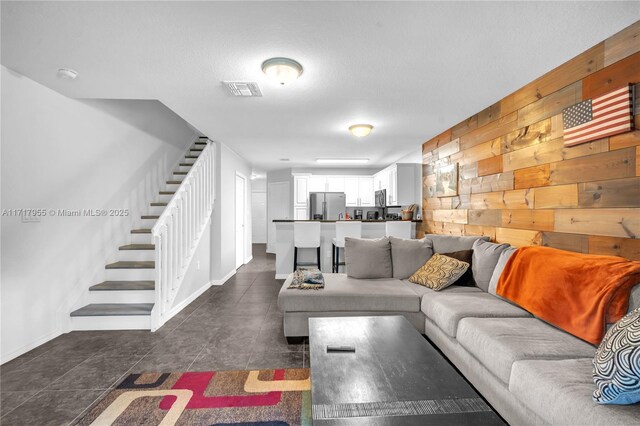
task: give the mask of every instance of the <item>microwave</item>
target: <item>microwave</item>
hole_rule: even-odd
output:
[[[386,189],[381,189],[383,190],[379,190],[375,191],[375,206],[378,207],[386,207],[386,199],[387,201],[386,194]]]

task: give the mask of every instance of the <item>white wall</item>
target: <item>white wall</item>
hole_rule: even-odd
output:
[[[253,244],[258,243],[265,244],[267,241],[267,191],[266,178],[261,178],[252,180],[251,185],[252,207],[251,205],[252,238]]]
[[[182,309],[194,300],[211,286],[211,220],[209,220],[203,232],[203,234],[187,271],[174,301],[171,314],[176,313]]]
[[[39,223],[22,223],[19,217],[2,217],[1,228],[1,360],[6,361],[58,335],[65,329],[71,308],[90,286],[104,280],[104,264],[114,260],[118,246],[129,242],[131,229],[157,195],[157,191],[196,134],[186,122],[157,101],[76,100],[65,97],[19,74],[2,67],[1,202],[3,209],[35,208],[54,209],[131,209],[129,217],[43,217]]]
[[[398,159],[395,163],[411,163],[422,164],[422,149],[421,145],[418,145],[418,147],[410,152],[406,155],[403,157]]]
[[[245,244],[246,262],[251,258],[251,220],[249,216],[251,211],[251,165],[223,143],[216,142],[216,161],[219,172],[216,184],[216,199],[212,221],[211,238],[211,260],[212,280],[217,283],[224,280],[235,273],[236,250],[235,231],[235,181],[237,171],[247,178],[246,210],[247,217],[245,221],[247,228],[244,234],[247,236]]]

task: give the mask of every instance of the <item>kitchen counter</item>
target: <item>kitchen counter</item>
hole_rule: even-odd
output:
[[[281,219],[279,220],[277,219],[272,221],[275,223],[282,223],[305,222],[313,222],[330,223],[334,223],[340,221],[346,221],[344,220],[299,220]],[[383,223],[389,221],[395,222],[400,220],[373,219],[349,219],[348,221],[358,221],[366,223]],[[416,223],[422,223],[422,220],[411,220],[411,222]]]
[[[276,256],[276,279],[285,279],[289,274],[293,272],[293,254],[294,250],[293,237],[294,220],[273,220],[275,231],[275,247],[273,248]],[[331,273],[332,245],[332,240],[336,237],[335,228],[336,220],[305,220],[305,222],[321,222],[321,268],[323,272]],[[380,238],[385,236],[386,232],[385,225],[387,220],[368,220],[364,219],[362,225],[362,238]],[[316,258],[316,249],[298,249],[298,255],[300,262],[315,262]],[[415,237],[417,224],[423,222],[420,220],[412,220],[411,225],[412,238]],[[340,250],[340,257],[342,262],[344,255],[344,250]],[[341,265],[340,272],[344,272],[344,266]]]

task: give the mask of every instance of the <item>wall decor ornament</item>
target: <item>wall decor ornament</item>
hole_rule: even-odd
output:
[[[436,197],[443,197],[456,196],[458,193],[458,162],[453,164],[439,167],[436,171]]]

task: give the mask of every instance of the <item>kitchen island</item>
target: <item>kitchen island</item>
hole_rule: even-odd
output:
[[[276,279],[285,279],[293,270],[293,255],[294,251],[293,236],[293,220],[273,220],[276,231],[275,241],[276,263]],[[335,220],[306,220],[308,221],[321,222],[321,268],[323,272],[331,273],[332,253],[332,241],[335,236]],[[385,220],[361,220],[362,224],[362,238],[379,238],[385,236]],[[300,262],[315,262],[316,258],[316,251],[313,249],[298,249],[298,257]],[[422,220],[412,220],[412,237],[415,238],[416,232],[416,227]],[[340,255],[342,261],[344,252],[342,249]]]

